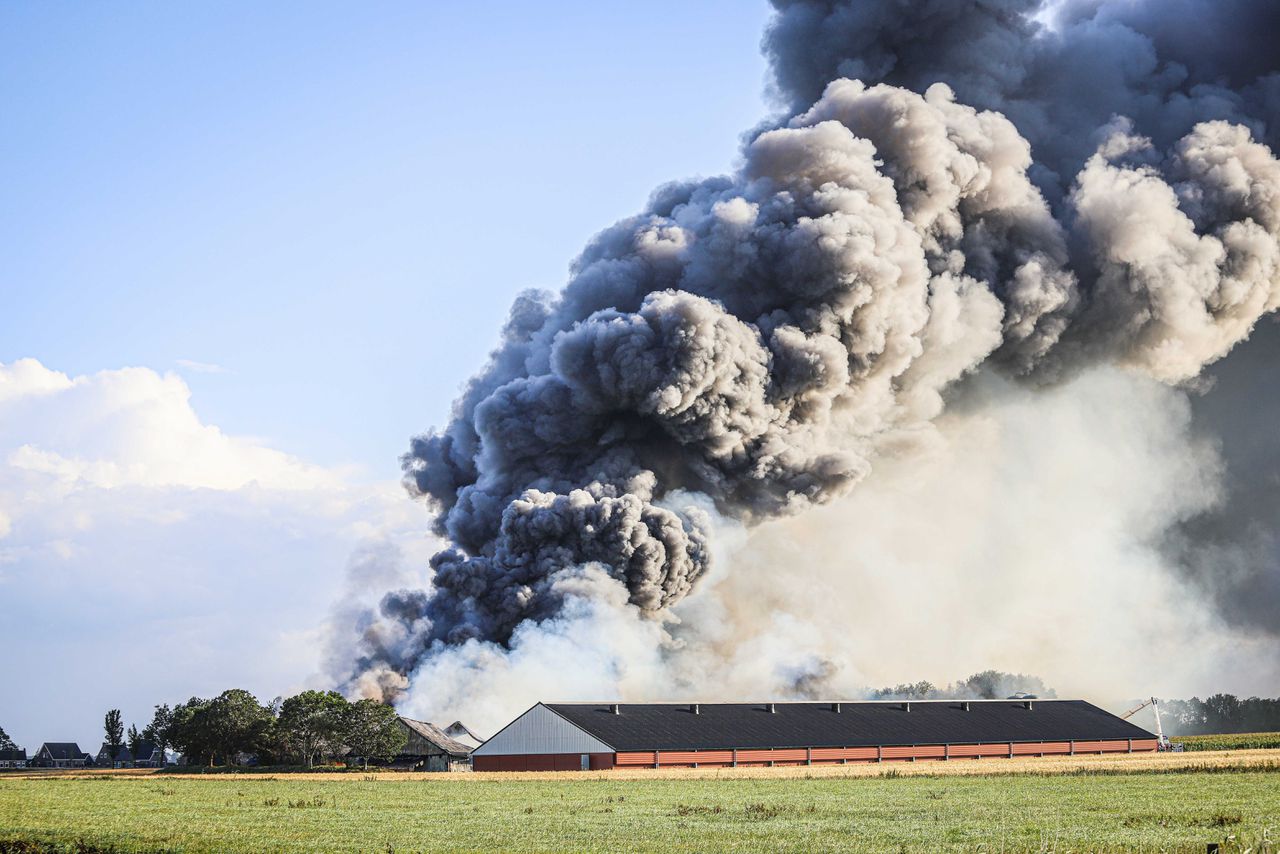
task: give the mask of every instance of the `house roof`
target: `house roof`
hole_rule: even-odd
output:
[[[400,716],[400,720],[413,731],[449,754],[462,757],[469,756],[473,748],[450,737],[441,729],[435,725],[428,722],[419,721]]]
[[[820,747],[1122,739],[1151,739],[1155,735],[1082,700],[1035,700],[1028,709],[1026,701],[968,701],[956,701],[910,701],[908,710],[903,702],[839,702],[839,713],[832,702],[775,703],[773,713],[765,703],[745,704],[701,703],[696,715],[688,703],[622,704],[615,715],[610,704],[548,703],[547,708],[618,751]]]
[[[25,749],[0,749],[0,761],[27,760],[27,753]]]
[[[66,743],[46,742],[42,746],[39,752],[44,752],[47,750],[51,758],[57,760],[80,759],[85,756],[76,743]]]

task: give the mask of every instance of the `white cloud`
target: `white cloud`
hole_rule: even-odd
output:
[[[0,725],[22,742],[94,738],[104,709],[118,707],[142,725],[152,705],[239,686],[268,697],[299,688],[318,667],[323,645],[313,641],[344,581],[345,566],[356,547],[385,542],[415,550],[426,525],[423,508],[406,499],[398,483],[353,484],[343,471],[326,468],[203,422],[192,407],[190,390],[180,376],[127,367],[72,378],[28,359],[0,366],[0,579],[10,610],[0,627],[0,684],[21,684],[30,690],[0,693]]]
[[[0,447],[8,467],[53,478],[67,485],[92,485],[107,488],[123,486],[179,486],[232,490],[254,483],[266,488],[299,489],[333,488],[341,481],[335,473],[249,439],[228,436],[216,427],[202,423],[190,404],[190,390],[180,376],[139,368],[111,370],[71,379],[30,359],[0,367]]]

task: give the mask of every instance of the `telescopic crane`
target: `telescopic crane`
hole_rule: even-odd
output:
[[[1153,708],[1159,751],[1174,751],[1175,747],[1163,732],[1158,702],[1157,698],[1151,697],[1139,704],[1122,715],[1121,718],[1127,720],[1140,711],[1149,706]]]

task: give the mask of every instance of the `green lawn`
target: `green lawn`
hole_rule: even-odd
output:
[[[932,851],[1205,851],[1205,843],[1227,841],[1230,834],[1256,845],[1268,828],[1272,838],[1280,836],[1280,773],[1274,771],[989,777],[880,777],[846,778],[605,780],[407,781],[388,777],[315,780],[253,776],[174,779],[165,777],[0,779],[0,851],[101,849],[124,851],[611,851],[658,850],[697,851],[927,850]],[[6,846],[3,841],[54,843],[56,848]],[[1223,850],[1240,851],[1244,846],[1232,842]]]

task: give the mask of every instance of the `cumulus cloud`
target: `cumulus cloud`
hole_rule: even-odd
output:
[[[0,657],[0,681],[30,687],[21,704],[0,701],[7,732],[28,743],[55,737],[94,738],[83,709],[120,707],[140,723],[157,702],[172,702],[238,685],[270,695],[301,683],[319,668],[323,624],[352,549],[406,543],[412,555],[426,526],[420,509],[403,500],[395,483],[360,484],[344,472],[317,466],[260,442],[228,434],[200,419],[181,378],[135,367],[70,377],[31,358],[0,366],[0,595],[10,606],[0,631],[0,645],[22,653]]]

